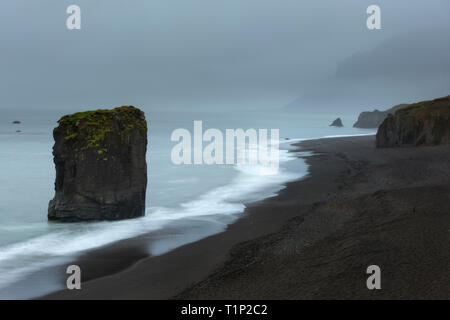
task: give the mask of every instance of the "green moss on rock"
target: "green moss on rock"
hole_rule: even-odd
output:
[[[80,112],[62,117],[53,132],[55,143],[53,147],[53,158],[56,170],[55,189],[55,197],[49,202],[48,219],[65,222],[105,220],[119,220],[140,217],[145,215],[145,208],[147,177],[146,153],[147,147],[147,126],[144,113],[139,109],[129,106],[125,106],[109,110],[100,110]]]
[[[143,112],[132,106],[122,106],[110,110],[102,109],[91,111],[80,112],[64,116],[58,121],[59,127],[55,129],[59,131],[63,135],[66,142],[72,144],[72,148],[76,151],[76,155],[79,160],[85,158],[80,155],[82,152],[92,150],[97,153],[100,159],[108,159],[103,156],[109,151],[105,142],[110,135],[119,135],[122,142],[126,141],[131,133],[137,131],[145,137],[147,133],[147,126]]]
[[[432,100],[415,103],[406,106],[397,110],[395,115],[404,116],[412,116],[418,119],[423,119],[429,117],[443,116],[447,117],[450,116],[450,96],[446,96],[448,97],[444,97]]]
[[[377,147],[397,147],[402,146],[437,145],[450,144],[450,96],[431,100],[414,103],[398,109],[394,115],[389,115],[380,126],[376,138],[376,143]]]

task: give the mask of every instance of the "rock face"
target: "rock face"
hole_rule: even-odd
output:
[[[357,121],[353,126],[353,127],[360,128],[378,128],[380,124],[384,121],[388,114],[388,112],[378,111],[380,110],[375,110],[371,112],[364,112],[360,113],[360,114]]]
[[[387,110],[383,111],[375,110],[373,111],[361,112],[356,123],[352,127],[359,128],[364,128],[368,129],[373,128],[378,128],[379,126],[389,114],[394,114],[396,110],[408,106],[407,104],[399,104]]]
[[[337,118],[337,119],[333,121],[330,125],[331,126],[339,127],[343,127],[343,124],[341,118]]]
[[[430,101],[425,101],[409,105],[396,111],[394,115],[390,114],[383,122],[380,126],[376,138],[376,144],[378,148],[389,147],[429,145],[450,144],[450,96]]]
[[[53,131],[55,142],[53,149],[54,161],[56,169],[55,198],[49,202],[48,219],[67,222],[97,220],[118,220],[139,217],[145,215],[145,201],[147,181],[146,151],[147,147],[147,125],[143,111],[131,106],[125,106],[109,110],[102,110],[82,112],[64,116],[58,121],[59,125]]]

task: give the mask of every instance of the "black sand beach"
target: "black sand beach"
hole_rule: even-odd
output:
[[[224,232],[182,247],[157,257],[145,257],[145,248],[151,240],[145,236],[120,242],[87,254],[74,263],[82,266],[84,282],[80,291],[61,291],[42,297],[46,299],[429,299],[449,299],[450,295],[450,146],[384,149],[376,149],[374,136],[304,141],[300,145],[302,151],[313,151],[315,155],[307,158],[311,174],[305,179],[291,183],[277,196],[248,206],[244,216]],[[380,266],[382,273],[382,290],[369,291],[366,286],[366,267],[374,264]]]

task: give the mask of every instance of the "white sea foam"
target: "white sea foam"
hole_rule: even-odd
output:
[[[147,209],[146,216],[138,219],[114,222],[82,223],[76,224],[69,228],[64,228],[64,225],[48,234],[10,245],[0,248],[0,289],[38,270],[64,261],[84,251],[100,247],[120,240],[137,236],[146,233],[162,229],[171,222],[184,219],[207,219],[216,225],[212,232],[216,233],[224,230],[228,224],[236,220],[239,214],[243,212],[245,208],[244,202],[259,200],[276,194],[285,182],[299,178],[307,172],[299,172],[293,173],[281,168],[277,175],[267,175],[261,174],[261,165],[243,165],[234,166],[238,173],[229,184],[215,188],[205,193],[194,200],[183,203],[178,207],[173,208],[165,207],[151,207]],[[286,150],[280,150],[280,163],[292,160],[295,157]],[[201,234],[205,236],[210,235],[211,231],[206,231]],[[159,254],[164,253],[167,249],[159,250],[155,253]],[[196,240],[198,237],[188,237],[191,241]],[[223,223],[225,216],[228,216],[227,223]],[[186,244],[182,242],[177,245]]]
[[[349,137],[368,136],[372,136],[376,134],[376,132],[371,132],[373,133],[356,134],[338,135],[328,135],[320,137],[314,138],[298,138],[283,140],[278,143],[283,144],[293,144],[291,143],[306,141],[323,139],[328,138],[336,138]]]

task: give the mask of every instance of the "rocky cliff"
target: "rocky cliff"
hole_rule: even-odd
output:
[[[425,145],[450,144],[450,96],[446,97],[412,104],[397,110],[394,115],[390,114],[379,127],[376,138],[376,144],[378,148],[385,147],[412,146]]]
[[[145,200],[147,181],[146,151],[147,147],[147,125],[143,111],[131,106],[124,106],[109,110],[102,110],[82,112],[64,116],[58,121],[59,125],[54,129],[53,134],[55,142],[53,149],[54,162],[56,167],[55,198],[49,202],[48,220],[71,221],[104,220],[117,220],[137,217],[145,215]]]
[[[353,127],[360,128],[376,128],[381,124],[388,114],[389,113],[377,110],[375,110],[371,112],[364,112],[360,113],[360,114],[357,121],[353,126]]]
[[[360,114],[357,121],[353,126],[353,127],[360,128],[378,128],[379,126],[389,114],[393,114],[397,110],[404,107],[409,106],[406,104],[399,104],[389,109],[384,111],[380,111],[375,109],[374,111],[369,111],[360,113]]]

